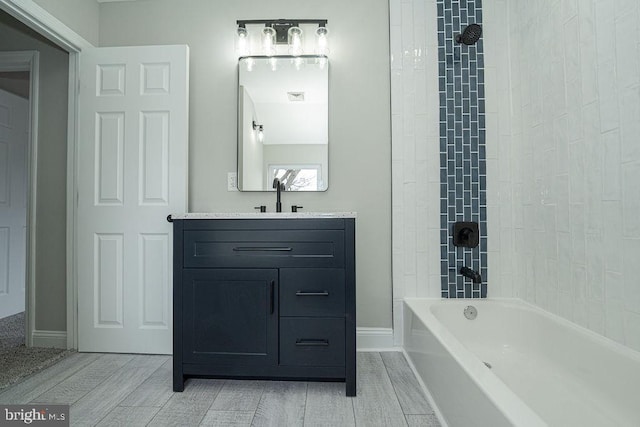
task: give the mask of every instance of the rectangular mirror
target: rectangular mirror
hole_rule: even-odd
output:
[[[328,187],[328,59],[323,56],[269,56],[239,58],[238,123],[238,187],[240,191],[275,191],[272,186],[274,178],[278,178],[284,185],[286,191],[325,191]]]

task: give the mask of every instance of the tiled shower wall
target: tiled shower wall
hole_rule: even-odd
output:
[[[489,296],[522,298],[635,349],[640,349],[640,212],[640,45],[635,34],[640,33],[640,4],[633,0],[573,0],[534,2],[523,0],[484,0],[483,5],[483,36],[485,52],[487,195]],[[436,0],[390,0],[392,69],[393,183],[393,233],[394,329],[401,330],[401,300],[406,296],[440,297],[439,148],[437,23]]]
[[[394,330],[401,331],[402,298],[407,297],[441,297],[441,220],[440,197],[441,192],[438,39],[437,23],[438,19],[436,0],[390,0],[391,77],[392,121],[392,185]],[[487,204],[488,230],[497,229],[491,219],[498,208],[491,192],[492,180],[489,168],[495,161],[497,149],[487,143]],[[502,50],[506,45],[502,35],[495,32],[495,28],[503,28],[497,24],[488,29],[494,18],[484,12],[483,42],[485,47],[496,45]],[[489,120],[497,114],[496,102],[486,99],[487,117],[486,130],[488,138],[497,137],[497,120]],[[495,74],[495,66],[491,63],[495,56],[490,49],[485,52],[486,91],[488,96],[496,90],[488,82]],[[496,285],[493,279],[488,288],[488,296],[511,296],[511,287]],[[494,279],[501,276],[493,266],[499,259],[495,256],[498,246],[491,244],[488,248],[489,269]],[[490,7],[484,4],[485,11]]]
[[[441,284],[442,296],[446,298],[478,298],[487,296],[487,235],[485,121],[485,98],[483,38],[470,46],[456,42],[455,38],[470,24],[482,24],[482,0],[437,0],[437,12],[439,87],[440,111],[439,117],[440,135],[439,145],[441,184],[440,196],[441,254]],[[480,235],[478,248],[454,247],[451,229],[457,221],[472,222],[479,224]],[[458,272],[463,265],[481,273],[482,283],[473,283]]]
[[[515,295],[640,351],[640,160],[640,45],[638,39],[640,15],[639,4],[636,0],[573,0],[534,2],[526,0],[493,0],[492,11],[508,29],[508,57],[497,58],[495,79],[498,102],[491,120],[497,120],[502,143],[487,172],[498,180],[499,219],[488,234],[499,235],[499,269],[504,276],[513,278]]]

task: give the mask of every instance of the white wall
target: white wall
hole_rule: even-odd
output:
[[[507,29],[496,48],[509,53],[508,57],[494,57],[499,68],[510,72],[498,71],[493,79],[497,87],[498,103],[492,106],[500,127],[500,143],[492,170],[502,184],[493,201],[500,205],[500,272],[513,278],[513,294],[640,351],[640,281],[637,276],[640,257],[640,111],[640,45],[637,38],[640,13],[638,2],[617,0],[532,2],[524,0],[495,1],[493,6],[487,1],[487,16],[501,16],[499,22]]]
[[[86,40],[95,46],[98,45],[99,4],[94,0],[34,0],[32,1],[54,16]]]
[[[244,0],[231,2],[216,2],[208,0],[189,0],[188,5],[178,0],[103,3],[100,7],[100,46],[164,44],[188,44],[190,48],[190,211],[253,211],[253,207],[264,204],[274,211],[275,199],[274,193],[226,192],[227,173],[236,170],[237,58],[234,51],[234,39],[237,19],[308,18],[328,19],[330,35],[329,100],[329,151],[330,185],[328,191],[316,193],[284,193],[283,210],[294,204],[304,206],[307,211],[357,211],[357,300],[358,326],[391,328],[391,155],[388,8],[387,0],[369,0],[306,2]]]

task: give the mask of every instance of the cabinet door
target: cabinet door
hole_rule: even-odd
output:
[[[278,341],[278,269],[272,269],[185,269],[183,275],[183,359],[185,363],[213,363],[217,365],[240,366],[273,365],[277,364]]]

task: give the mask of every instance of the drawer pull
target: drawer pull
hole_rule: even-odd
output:
[[[293,248],[289,247],[235,247],[234,246],[233,251],[242,252],[263,252],[267,251],[278,252],[288,252],[293,250]]]
[[[273,314],[274,312],[275,296],[275,281],[271,281],[270,286],[270,314]]]
[[[308,292],[302,291],[298,290],[295,295],[298,296],[329,296],[329,292],[327,291]]]
[[[329,346],[329,340],[327,339],[297,339],[295,345],[298,346]]]

